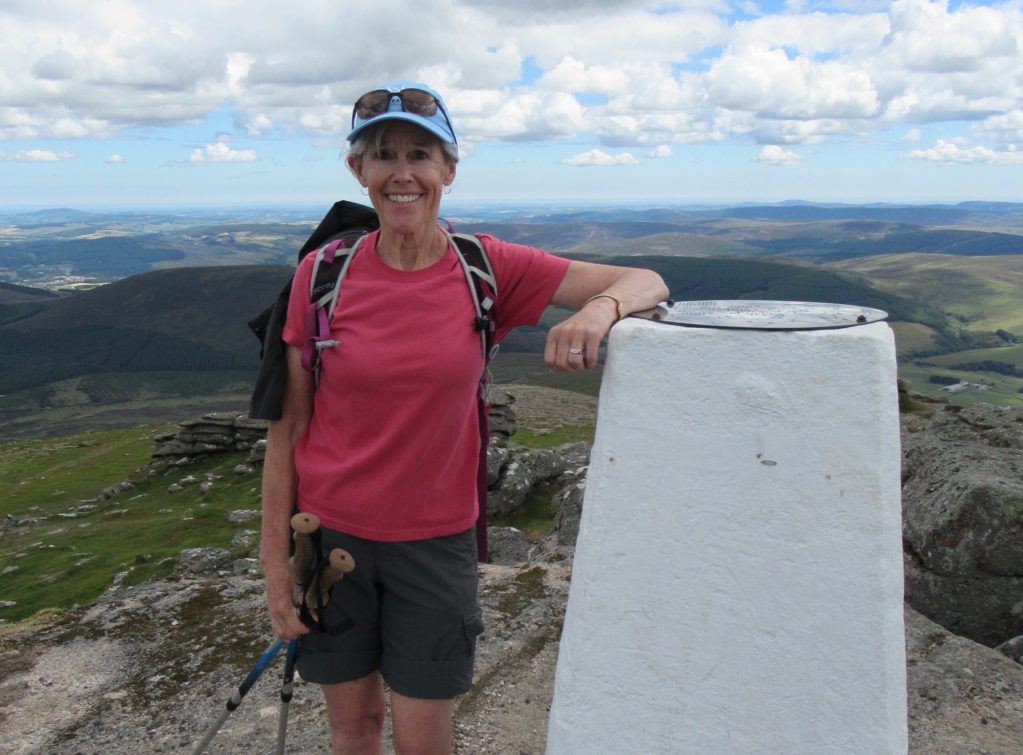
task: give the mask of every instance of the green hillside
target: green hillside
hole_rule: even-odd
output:
[[[225,454],[188,468],[150,476],[145,469],[155,436],[169,428],[148,426],[0,445],[0,571],[5,575],[0,583],[0,618],[13,622],[47,608],[67,608],[92,602],[113,583],[132,584],[171,573],[183,548],[212,546],[232,548],[238,556],[252,555],[254,534],[247,545],[231,546],[232,538],[242,529],[258,530],[258,520],[244,524],[228,522],[227,513],[239,509],[259,510],[259,475],[239,476],[232,471],[246,454]],[[167,488],[187,475],[214,482],[207,494],[194,485],[175,493]],[[107,499],[98,497],[103,489],[123,481],[133,482],[134,488]]]
[[[0,327],[0,331],[14,330],[35,334],[44,331],[55,332],[69,328],[89,326],[141,331],[199,342],[216,349],[238,354],[249,354],[253,337],[245,323],[272,302],[293,271],[291,267],[270,265],[248,265],[173,269],[145,273],[116,281],[110,284],[52,301],[39,313],[12,326]]]
[[[259,345],[245,324],[275,298],[291,271],[287,266],[250,266],[167,269],[135,276],[93,289],[47,302],[37,313],[0,327],[0,393],[10,393],[61,380],[105,372],[208,371],[256,369]],[[810,266],[730,258],[698,258],[634,256],[600,258],[621,265],[652,267],[664,276],[675,299],[745,298],[826,301],[876,307],[890,312],[893,319],[919,322],[940,330],[944,320],[927,308],[871,288],[857,275]],[[512,337],[508,350],[541,352],[543,331],[530,337],[528,333]]]
[[[149,464],[156,436],[177,428],[172,425],[145,425],[119,429],[87,432],[44,439],[0,443],[0,607],[0,624],[25,619],[40,611],[88,605],[114,584],[128,585],[172,575],[183,549],[202,547],[227,548],[236,557],[257,557],[260,518],[231,522],[227,515],[235,511],[259,512],[261,473],[238,474],[234,468],[246,459],[247,452],[215,454],[198,463],[182,467]],[[557,443],[593,439],[592,424],[559,426],[541,436],[524,427],[516,441],[529,447],[549,447]],[[125,481],[132,487],[105,498],[102,491]],[[524,526],[518,518],[507,524]]]
[[[1001,330],[1023,335],[1023,255],[961,257],[953,255],[913,253],[870,257],[837,263],[835,267],[856,272],[864,276],[876,287],[914,300],[931,303],[957,320],[961,327],[979,336]]]
[[[103,372],[197,371],[255,369],[258,364],[258,342],[245,324],[272,302],[292,272],[287,266],[254,265],[237,267],[187,268],[146,273],[87,291],[46,302],[31,315],[0,326],[0,393],[9,393],[60,380]]]

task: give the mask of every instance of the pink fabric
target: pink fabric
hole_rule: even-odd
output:
[[[476,477],[479,448],[476,397],[482,362],[480,339],[473,326],[475,314],[467,282],[453,249],[429,269],[407,272],[388,267],[377,257],[374,233],[360,247],[346,275],[330,333],[341,345],[324,351],[311,424],[295,450],[299,509],[316,514],[326,526],[368,539],[387,541],[413,540],[456,533],[472,527],[477,517]],[[482,236],[498,282],[497,342],[517,325],[536,324],[564,276],[570,261],[535,249]],[[283,340],[302,349],[312,260],[311,254],[298,266]]]

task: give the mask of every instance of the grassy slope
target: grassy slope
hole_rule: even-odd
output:
[[[240,528],[258,529],[258,523],[236,524],[227,521],[227,513],[236,509],[259,509],[258,476],[238,476],[232,471],[246,454],[225,454],[197,465],[152,476],[137,472],[147,463],[154,436],[166,428],[147,426],[0,445],[0,522],[10,515],[25,524],[16,525],[7,519],[0,545],[1,601],[14,601],[16,605],[0,609],[0,618],[16,621],[44,608],[64,608],[93,601],[119,575],[128,584],[171,573],[176,558],[184,548],[216,545],[227,548]],[[188,474],[203,480],[206,475],[219,475],[212,489],[203,495],[195,485],[173,494],[167,486]],[[135,488],[103,501],[96,498],[101,490],[123,480],[134,480]]]
[[[1000,328],[1015,333],[1023,333],[1023,255],[962,257],[949,255],[912,253],[880,256],[846,261],[832,266],[860,273],[877,287],[915,300],[933,303],[944,311],[959,316],[970,330],[993,331]]]
[[[123,429],[96,431],[49,439],[0,443],[0,603],[13,600],[14,606],[0,607],[0,619],[18,621],[44,609],[60,609],[90,603],[115,582],[130,584],[171,574],[182,549],[211,546],[229,548],[238,556],[255,556],[257,536],[253,535],[251,545],[231,545],[239,531],[259,532],[259,519],[233,524],[226,519],[229,511],[259,509],[259,473],[240,476],[233,472],[246,453],[219,454],[199,464],[152,474],[146,471],[155,436],[174,427],[169,425],[147,425]],[[563,426],[543,435],[524,429],[514,437],[517,443],[531,447],[547,447],[570,441],[593,439],[594,426]],[[550,527],[549,500],[539,495],[528,509],[506,523],[531,529]],[[190,475],[201,481],[213,476],[213,487],[204,494],[196,483],[171,493],[168,485]],[[97,498],[102,489],[124,480],[133,481],[134,488],[103,501]]]
[[[1005,405],[1019,405],[1023,400],[1023,378],[992,371],[951,369],[957,365],[997,362],[1012,365],[1023,372],[1023,345],[1005,343],[993,334],[999,329],[1023,337],[1023,255],[961,257],[945,255],[912,253],[864,258],[835,264],[837,268],[853,271],[865,277],[877,288],[908,298],[928,303],[948,314],[951,321],[985,347],[907,360],[900,364],[900,375],[911,381],[915,391],[947,398],[960,405],[983,402]],[[917,325],[898,323],[894,328],[900,355],[930,352],[937,343],[934,333]],[[973,383],[987,384],[988,389],[952,395],[941,386],[930,382],[931,376],[950,377]]]
[[[980,372],[956,370],[941,366],[932,366],[932,360],[928,359],[925,364],[911,363],[900,365],[899,370],[900,377],[910,381],[914,392],[936,398],[941,398],[960,406],[968,406],[977,403],[983,403],[1004,406],[1020,406],[1023,402],[1023,380],[992,372]],[[952,394],[941,385],[928,382],[932,376],[951,377],[968,383],[985,385],[983,389],[972,389]],[[957,353],[954,358],[961,358]]]

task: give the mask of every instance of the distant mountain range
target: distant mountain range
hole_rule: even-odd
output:
[[[972,202],[950,205],[826,205],[791,202],[774,205],[746,205],[733,207],[591,208],[557,211],[532,208],[456,207],[449,211],[459,231],[482,232],[562,253],[613,255],[733,256],[796,259],[819,263],[889,253],[909,252],[966,255],[1023,255],[1023,204]],[[7,225],[0,244],[0,280],[30,284],[38,281],[52,287],[55,273],[106,282],[155,269],[209,265],[294,264],[294,255],[323,212],[278,211],[189,213],[85,213],[67,208],[0,217]]]

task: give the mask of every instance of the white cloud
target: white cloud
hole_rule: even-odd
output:
[[[573,157],[562,160],[564,164],[575,166],[608,166],[635,165],[639,164],[639,160],[629,153],[620,153],[613,155],[604,152],[598,149],[594,149]]]
[[[905,133],[902,138],[902,141],[907,142],[916,142],[920,141],[922,137],[922,132],[918,129],[914,128]]]
[[[253,137],[258,137],[268,133],[273,130],[273,121],[269,116],[263,113],[257,113],[251,115],[244,124],[244,128],[248,136]]]
[[[0,161],[21,162],[54,162],[76,158],[76,153],[68,151],[55,152],[51,150],[41,149],[30,149],[13,152],[5,151],[0,150]]]
[[[1017,108],[1010,111],[989,117],[981,123],[974,126],[974,130],[987,138],[1001,142],[1018,142],[1023,143],[1023,108]]]
[[[120,164],[125,162],[125,158],[119,154],[115,153],[110,155],[106,158],[105,162],[109,164]]]
[[[648,151],[648,156],[652,158],[666,158],[672,156],[672,150],[670,146],[665,144],[662,144]]]
[[[800,163],[800,157],[797,153],[784,149],[780,146],[776,145],[765,145],[755,158],[755,161],[771,165],[794,165]]]
[[[303,136],[315,144],[339,143],[348,128],[353,98],[370,87],[395,78],[425,79],[444,93],[465,148],[488,140],[590,139],[588,147],[654,149],[671,144],[734,139],[770,146],[813,143],[838,136],[916,129],[923,124],[973,123],[979,140],[1004,145],[1023,141],[1023,7],[1017,0],[986,6],[931,0],[832,0],[823,3],[789,0],[781,13],[747,3],[747,19],[733,20],[734,4],[719,0],[653,4],[639,0],[528,0],[514,5],[496,0],[357,0],[327,5],[318,0],[292,0],[283,15],[277,0],[249,0],[243,14],[231,3],[182,3],[177,0],[114,0],[91,6],[66,0],[4,5],[5,39],[0,58],[0,141],[102,139],[180,124],[196,125],[227,113],[234,130],[252,139]],[[206,149],[192,153],[193,162],[256,160],[254,150]],[[338,29],[351,30],[340,43]]]
[[[942,164],[983,164],[1016,166],[1023,165],[1023,150],[1019,150],[1015,145],[1010,145],[1006,150],[996,150],[983,146],[968,147],[951,141],[940,140],[930,149],[914,150],[904,155],[906,159],[931,161]]]
[[[471,139],[479,139],[540,140],[574,135],[585,126],[583,107],[575,97],[570,94],[560,92],[550,93],[538,91],[522,90],[524,91],[507,92],[505,96],[488,97],[494,104],[492,109],[482,111],[479,115],[459,119],[458,130]]]
[[[224,141],[219,141],[208,145],[203,149],[195,148],[187,160],[193,163],[201,163],[210,162],[214,163],[231,162],[245,162],[257,160],[256,151],[249,149],[239,150],[233,149]]]
[[[889,15],[891,28],[885,44],[892,58],[897,59],[907,69],[932,74],[979,71],[990,59],[1017,57],[1019,53],[1013,26],[1006,23],[1011,10],[965,5],[949,13],[947,0],[932,2],[928,0],[895,0]]]
[[[707,73],[708,94],[718,106],[734,110],[748,111],[767,118],[778,119],[870,118],[880,111],[878,95],[868,75],[856,66],[832,61],[818,62],[804,56],[790,58],[785,50],[757,47],[732,51],[721,57]]]
[[[588,66],[581,61],[570,56],[564,58],[560,63],[540,78],[537,85],[543,88],[553,90],[607,94],[619,94],[628,91],[631,82],[628,74],[621,68],[615,66],[599,64]]]

